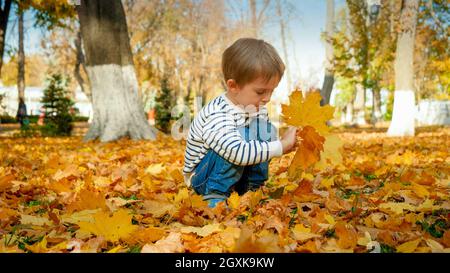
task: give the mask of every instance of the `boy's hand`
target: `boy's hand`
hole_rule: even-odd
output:
[[[289,127],[281,139],[281,141],[283,149],[283,154],[285,154],[290,152],[294,150],[298,146],[297,143],[297,128],[293,126],[289,126]]]

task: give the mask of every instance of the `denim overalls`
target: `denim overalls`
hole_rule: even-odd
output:
[[[196,193],[204,196],[204,200],[208,201],[210,207],[215,207],[216,204],[227,199],[234,189],[240,195],[250,190],[255,190],[262,186],[264,182],[268,179],[268,170],[269,162],[262,162],[258,164],[245,166],[240,166],[229,162],[214,151],[210,149],[193,171],[194,172],[191,178],[191,184]],[[272,141],[277,140],[277,130],[268,120],[260,118],[254,118],[247,126],[238,128],[239,132],[246,141],[254,140],[265,141]]]

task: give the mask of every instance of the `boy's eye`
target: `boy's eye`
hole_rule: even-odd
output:
[[[256,92],[258,95],[262,95],[266,92],[264,91],[257,91]]]

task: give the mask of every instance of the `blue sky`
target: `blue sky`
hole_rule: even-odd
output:
[[[288,43],[289,66],[293,83],[300,83],[307,86],[320,87],[322,86],[324,71],[325,49],[324,43],[321,39],[321,33],[325,30],[326,14],[326,0],[292,0],[291,2],[294,6],[295,10],[295,14],[289,22],[290,40]],[[283,58],[279,27],[275,25],[268,34],[267,40],[273,44],[279,52]],[[287,86],[286,77],[284,77],[273,96],[275,100],[286,100],[288,91]],[[335,0],[335,11],[345,5],[345,0]]]
[[[43,36],[43,29],[35,28],[34,23],[33,12],[27,11],[24,17],[24,28],[25,32],[24,37],[24,41],[25,53],[26,55],[35,53],[40,51],[41,49],[40,43]],[[9,59],[8,52],[10,50],[17,53],[18,43],[18,18],[16,15],[16,5],[12,5],[6,36],[6,42],[4,60],[6,63]]]
[[[324,30],[326,17],[326,0],[289,0],[295,10],[289,22],[288,33],[288,45],[289,65],[293,82],[302,82],[309,86],[321,87],[323,76],[323,68],[325,52],[324,44],[321,40],[321,34]],[[25,16],[25,50],[26,54],[30,54],[41,51],[41,47],[40,43],[43,36],[43,30],[33,26],[34,19],[32,12],[27,12]],[[266,30],[263,38],[275,46],[283,58],[281,43],[281,38],[278,24],[274,23]],[[7,44],[5,49],[17,49],[17,17],[11,15],[7,33]],[[274,94],[274,98],[285,99],[288,91],[285,76]],[[335,0],[335,9],[337,10],[344,5],[344,0]],[[276,14],[269,14],[269,17],[276,22]],[[5,62],[10,58],[5,53]],[[15,16],[15,7],[12,12]]]

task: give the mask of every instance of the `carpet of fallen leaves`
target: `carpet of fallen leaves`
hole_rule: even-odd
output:
[[[295,153],[271,160],[270,178],[261,190],[242,195],[232,194],[228,201],[212,209],[197,195],[185,186],[181,172],[185,143],[161,135],[156,142],[123,140],[113,143],[83,142],[80,137],[62,138],[0,138],[0,252],[255,252],[450,252],[450,157],[450,127],[418,132],[415,138],[387,138],[384,133],[338,131],[344,143],[343,160],[339,165],[331,165],[321,170],[309,168],[297,179],[290,181],[286,171]]]

